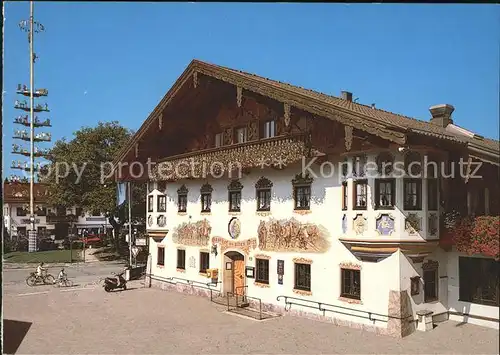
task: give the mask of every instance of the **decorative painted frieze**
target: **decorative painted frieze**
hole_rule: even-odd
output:
[[[422,219],[418,214],[414,213],[409,213],[405,220],[405,229],[408,233],[412,235],[417,234],[421,231],[421,221]]]
[[[236,241],[227,239],[220,237],[212,237],[212,245],[219,244],[223,255],[227,250],[232,249],[236,250],[241,251],[248,255],[251,249],[255,249],[257,246],[257,239],[253,238],[245,240]]]
[[[357,270],[361,270],[361,265],[349,261],[347,262],[343,262],[339,264],[340,268],[342,269]]]
[[[423,271],[432,270],[438,269],[439,267],[439,262],[434,260],[427,260],[426,262],[422,264],[422,267]]]
[[[353,230],[356,235],[362,234],[366,231],[367,227],[367,219],[362,215],[364,214],[358,214],[354,217],[353,222]]]
[[[388,214],[380,214],[376,219],[376,229],[379,235],[385,236],[389,236],[394,232],[395,228],[395,224],[394,217]]]
[[[267,221],[261,221],[257,232],[259,240],[259,249],[265,251],[288,252],[313,252],[322,253],[327,251],[329,247],[328,236],[328,232],[323,226],[314,224],[302,223],[294,218],[289,219],[280,219],[282,220],[271,219]]]
[[[428,217],[428,233],[432,236],[436,236],[438,232],[438,219],[437,214],[433,213],[430,213]]]
[[[165,215],[161,215],[157,217],[157,223],[158,227],[165,227],[166,225],[166,217]]]
[[[312,296],[312,292],[311,291],[307,291],[295,289],[293,289],[293,293],[303,296]]]
[[[211,232],[211,228],[210,224],[207,219],[203,219],[194,223],[188,222],[183,223],[174,229],[172,236],[172,241],[177,244],[187,245],[194,246],[207,246],[209,243],[209,237]]]
[[[314,260],[301,257],[297,257],[292,259],[294,263],[303,264],[309,264],[309,265],[313,263],[313,261]]]
[[[291,119],[291,109],[289,104],[285,103],[284,106],[284,120],[286,127],[289,127]]]
[[[270,260],[271,258],[270,256],[263,254],[258,254],[254,256],[255,259],[259,259]]]

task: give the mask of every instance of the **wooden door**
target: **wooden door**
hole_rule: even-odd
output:
[[[234,293],[241,296],[244,295],[244,282],[245,264],[244,260],[234,260],[233,265],[233,277]]]

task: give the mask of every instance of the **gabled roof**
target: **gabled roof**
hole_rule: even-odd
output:
[[[455,130],[450,130],[435,124],[353,102],[311,90],[266,78],[253,74],[196,60],[193,60],[160,102],[128,144],[119,151],[114,162],[116,164],[124,158],[134,144],[138,142],[149,126],[161,113],[180,87],[195,73],[201,73],[241,87],[316,114],[320,113],[326,117],[339,120],[340,122],[371,133],[377,132],[391,136],[400,143],[404,143],[408,134],[424,135],[456,142],[465,146],[474,147],[498,160],[500,148],[499,141],[476,136],[464,135]]]

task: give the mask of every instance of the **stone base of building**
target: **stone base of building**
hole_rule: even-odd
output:
[[[405,321],[398,319],[389,319],[386,326],[379,326],[359,323],[337,318],[333,316],[326,316],[306,311],[290,309],[286,311],[284,306],[268,303],[261,303],[262,311],[267,313],[276,314],[282,316],[287,316],[300,317],[330,323],[339,326],[352,328],[375,333],[379,335],[383,335],[401,338],[411,334],[415,329],[415,324],[413,319],[409,318]],[[174,291],[186,294],[200,296],[210,298],[212,291],[187,284],[173,283],[151,279],[150,286],[164,290]],[[406,311],[405,306],[401,307],[401,299],[406,299],[399,294],[393,297],[393,306],[400,310],[399,313],[400,314]],[[249,299],[250,307],[254,309],[259,309],[259,302]],[[221,296],[219,291],[213,290],[211,295],[215,298]],[[397,316],[398,311],[394,310],[394,316]],[[149,283],[149,278],[146,278],[147,284]]]

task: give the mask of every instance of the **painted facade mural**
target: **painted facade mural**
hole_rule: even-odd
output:
[[[422,219],[418,214],[414,213],[409,213],[405,220],[405,228],[407,232],[411,235],[416,234],[421,231],[421,219]]]
[[[362,215],[364,214],[357,214],[353,219],[353,230],[355,234],[363,234],[367,229],[367,219]]]
[[[177,227],[175,229],[172,236],[172,241],[177,244],[187,245],[192,246],[207,246],[209,243],[209,237],[211,232],[211,228],[210,224],[207,219],[202,220],[194,223],[183,223]]]
[[[301,223],[297,220],[292,218],[280,220],[271,219],[266,222],[261,220],[258,228],[259,248],[264,251],[291,252],[317,252],[321,253],[327,251],[329,247],[329,243],[327,239],[329,234],[325,228],[319,225]]]
[[[387,214],[382,214],[377,217],[376,222],[376,229],[379,234],[379,235],[386,236],[390,236],[394,231],[394,219],[391,215]]]

